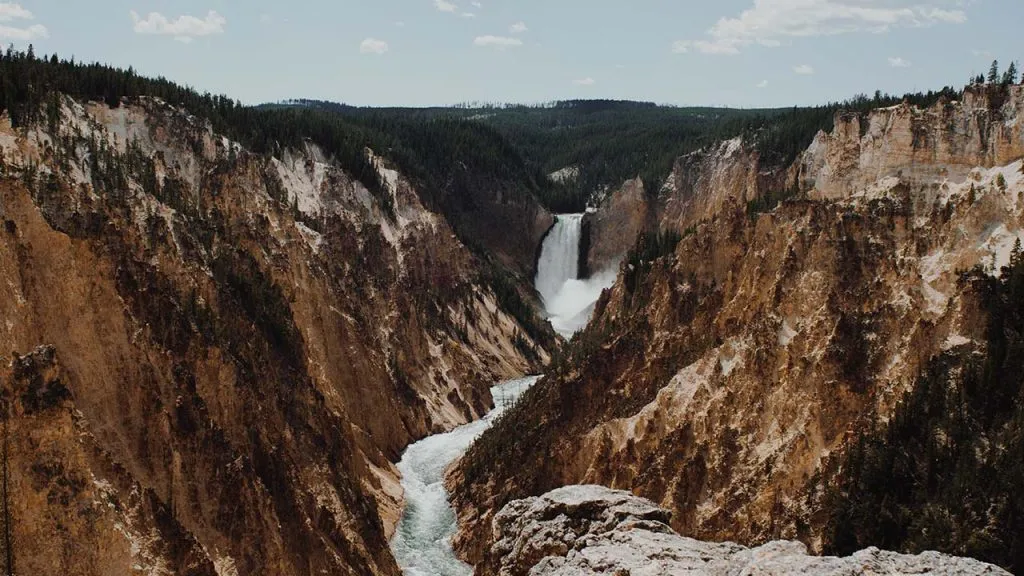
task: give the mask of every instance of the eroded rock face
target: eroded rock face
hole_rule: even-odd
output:
[[[639,179],[634,179],[623,184],[621,188],[611,192],[595,212],[587,214],[584,218],[584,231],[587,247],[580,261],[585,263],[585,276],[593,275],[609,269],[616,270],[628,250],[634,245],[639,234],[653,227],[655,215],[652,205],[645,193],[644,183]]]
[[[835,128],[831,134],[820,133],[798,163],[800,186],[817,198],[841,198],[862,190],[885,178],[893,178],[912,186],[929,184],[946,180],[962,182],[974,168],[1006,165],[1024,156],[1024,125],[1021,114],[1024,109],[1024,87],[973,86],[966,89],[962,101],[941,101],[926,110],[904,104],[874,111],[867,115],[839,114],[835,120]]]
[[[659,230],[674,230],[681,233],[713,217],[730,204],[743,204],[768,194],[805,193],[814,198],[843,198],[890,178],[914,187],[946,181],[963,182],[974,168],[1004,166],[1024,156],[1024,124],[1019,117],[1024,105],[1024,88],[1015,85],[1005,88],[968,86],[961,101],[942,100],[926,110],[903,104],[862,114],[838,113],[832,133],[820,132],[806,152],[791,166],[766,166],[750,142],[737,138],[677,158],[670,175],[656,194],[643,194],[643,182],[631,181],[612,191],[588,220],[593,223],[589,261],[592,270],[622,257],[639,232],[655,233]]]
[[[411,440],[467,422],[488,410],[490,383],[536,370],[547,354],[500,304],[473,254],[456,238],[444,215],[426,210],[415,188],[383,159],[373,158],[392,198],[386,203],[338,168],[313,145],[267,159],[215,134],[207,123],[150,98],[116,108],[64,99],[56,134],[43,127],[13,130],[8,119],[0,119],[0,278],[0,350],[36,353],[0,362],[10,444],[9,499],[17,574],[126,574],[136,569],[151,574],[398,574],[386,542],[400,512],[401,490],[393,463]]]
[[[760,156],[749,143],[739,137],[712,147],[692,153],[677,160],[658,197],[658,228],[682,232],[702,221],[709,220],[728,206],[738,204],[742,205],[768,192],[776,192],[792,186],[791,171],[784,169],[770,169],[762,166]]]
[[[593,274],[610,267],[615,268],[635,243],[640,234],[657,234],[664,231],[683,233],[694,228],[700,222],[708,220],[730,205],[742,205],[769,193],[776,194],[796,187],[797,166],[789,168],[764,167],[759,154],[748,142],[736,138],[678,158],[665,182],[657,189],[651,189],[654,184],[634,179],[609,192],[593,214],[586,216],[588,246],[586,256],[589,272]]]
[[[1000,568],[974,560],[929,552],[914,556],[868,549],[845,558],[809,556],[805,544],[779,540],[752,549],[729,543],[718,544],[680,537],[666,524],[671,513],[629,493],[592,485],[563,487],[541,496],[511,502],[498,513],[493,522],[494,544],[487,554],[487,562],[476,569],[476,576],[583,576],[605,574],[640,576],[691,575],[725,576],[737,574],[789,575],[805,574],[816,576],[832,575],[921,574],[957,576],[1010,574]]]

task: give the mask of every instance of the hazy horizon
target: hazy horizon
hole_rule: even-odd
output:
[[[630,4],[526,1],[516,4],[469,0],[397,0],[373,3],[311,1],[287,5],[261,0],[241,4],[227,0],[108,0],[59,6],[38,0],[0,3],[0,42],[22,48],[33,42],[37,52],[121,66],[254,104],[306,98],[377,107],[446,107],[470,102],[540,104],[561,100],[606,99],[649,102],[682,107],[774,108],[839,101],[876,90],[894,94],[963,86],[971,73],[986,73],[993,58],[1006,64],[1024,54],[1016,24],[1024,20],[1024,4],[993,0],[727,0],[711,4],[645,0]]]

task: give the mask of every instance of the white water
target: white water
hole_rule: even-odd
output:
[[[581,236],[583,214],[557,215],[555,224],[545,238],[540,257],[537,264],[537,273],[535,285],[545,304],[556,299],[566,282],[578,278],[579,262],[579,247]]]
[[[537,265],[535,286],[543,301],[549,320],[556,332],[567,338],[584,328],[591,318],[595,305],[603,290],[612,286],[616,278],[616,271],[612,269],[600,272],[589,279],[583,280],[578,279],[580,245],[583,214],[558,215],[555,225],[545,239]]]
[[[449,433],[432,436],[412,445],[407,449],[398,465],[405,494],[405,508],[391,543],[392,551],[405,576],[471,576],[473,569],[455,557],[450,541],[457,529],[455,514],[451,508],[443,482],[445,469],[466,451],[474,440],[478,437],[540,377],[531,377],[499,384],[491,389],[497,407],[481,420],[458,428]],[[566,337],[571,337],[588,323],[601,292],[615,282],[615,270],[605,271],[588,280],[578,280],[580,244],[583,214],[558,215],[555,225],[545,240],[538,263],[535,285],[543,300],[549,319],[556,331]]]
[[[496,408],[480,420],[458,428],[449,433],[432,436],[410,446],[405,452],[398,468],[402,475],[402,485],[405,491],[406,506],[391,544],[392,551],[405,576],[471,576],[472,567],[455,558],[450,541],[456,530],[456,519],[443,483],[445,469],[465,452],[474,440],[479,436],[540,377],[530,377],[499,384],[491,389]]]

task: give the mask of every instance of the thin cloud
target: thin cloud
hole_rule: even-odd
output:
[[[743,49],[751,46],[778,47],[785,39],[836,35],[861,32],[881,33],[896,28],[927,27],[942,23],[955,24],[966,22],[967,18],[963,3],[956,0],[875,0],[868,2],[861,0],[754,0],[754,5],[735,17],[721,19],[707,31],[707,38],[696,40],[678,40],[671,46],[674,53],[700,52],[706,54],[728,55],[737,54]]]
[[[0,22],[9,22],[15,20],[23,19],[30,20],[34,19],[32,12],[26,9],[17,3],[0,3]]]
[[[188,15],[182,15],[172,20],[157,12],[152,12],[142,19],[136,11],[130,12],[133,22],[133,29],[137,34],[150,35],[168,35],[183,43],[190,43],[194,38],[222,34],[227,22],[225,18],[212,9],[203,19]]]
[[[761,89],[766,88],[769,84],[768,80],[763,80],[756,85],[757,88]]]
[[[471,5],[479,10],[480,9],[484,8],[483,7],[482,3],[477,1],[473,1],[472,3],[471,1]]]
[[[734,45],[728,44],[718,44],[713,42],[703,41],[697,41],[682,40],[676,41],[672,44],[672,53],[681,54],[689,53],[694,50],[706,54],[738,54],[739,50]]]
[[[25,28],[11,27],[13,26],[0,25],[0,38],[10,40],[22,42],[26,42],[34,40],[48,38],[49,34],[48,30],[44,25],[36,24]]]
[[[520,34],[524,33],[528,31],[528,27],[523,21],[519,21],[519,22],[512,24],[509,29],[510,33],[515,34]]]
[[[809,65],[802,65],[794,66],[793,70],[795,74],[802,75],[813,75],[815,72],[814,68]]]
[[[437,10],[443,12],[452,13],[456,13],[458,9],[457,5],[446,0],[434,0],[434,4]]]
[[[596,84],[596,81],[590,77],[579,79],[573,80],[573,84],[577,86],[592,86]]]
[[[515,38],[490,35],[479,36],[474,39],[474,45],[481,47],[493,47],[501,49],[519,47],[523,44],[522,40]]]
[[[40,24],[32,24],[25,27],[0,24],[0,38],[11,41],[26,42],[49,37],[48,29]],[[26,20],[30,21],[35,19],[34,14],[17,3],[0,3],[0,23],[5,23]]]
[[[911,62],[900,57],[889,57],[888,60],[890,66],[894,68],[908,68],[912,66]]]
[[[475,13],[467,12],[462,12],[460,16],[467,19],[472,19],[476,18],[476,14]]]
[[[373,38],[366,38],[361,42],[359,51],[363,54],[370,54],[383,55],[389,51],[389,44],[385,41]]]

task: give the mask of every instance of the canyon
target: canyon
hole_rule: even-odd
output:
[[[225,120],[235,104],[213,98],[206,116],[149,95],[104,100],[51,92],[37,109],[0,114],[0,413],[3,413],[1,559],[9,574],[582,574],[615,569],[616,573],[878,573],[894,566],[929,573],[1002,574],[994,565],[926,551],[918,556],[878,551],[862,502],[888,497],[872,492],[883,449],[903,449],[899,432],[922,425],[923,453],[962,457],[948,468],[1010,477],[1018,445],[1015,389],[1009,383],[987,403],[974,401],[980,381],[997,371],[1013,377],[1017,349],[1015,295],[1024,289],[1024,89],[1017,86],[969,86],[958,99],[840,113],[791,163],[767,157],[755,131],[677,157],[663,183],[640,178],[604,190],[584,213],[554,214],[531,165],[499,132],[466,120],[392,128],[409,130],[406,142],[370,134],[364,118],[344,125],[343,142],[323,134],[278,140],[240,130],[277,109],[291,122],[317,104],[240,111],[234,125]],[[1004,496],[989,503],[986,492],[968,508],[979,535],[955,533],[946,543],[954,555],[984,557],[1013,568],[1019,560],[992,550],[1016,550],[1014,489],[984,487]],[[917,517],[962,533],[976,531],[933,501]],[[929,428],[915,412],[952,417],[984,406],[986,418],[958,419],[959,427]],[[919,552],[936,540],[880,540],[891,548]],[[566,186],[586,171],[571,166],[550,177]],[[414,153],[447,146],[473,160]],[[966,409],[943,395],[971,397]]]

